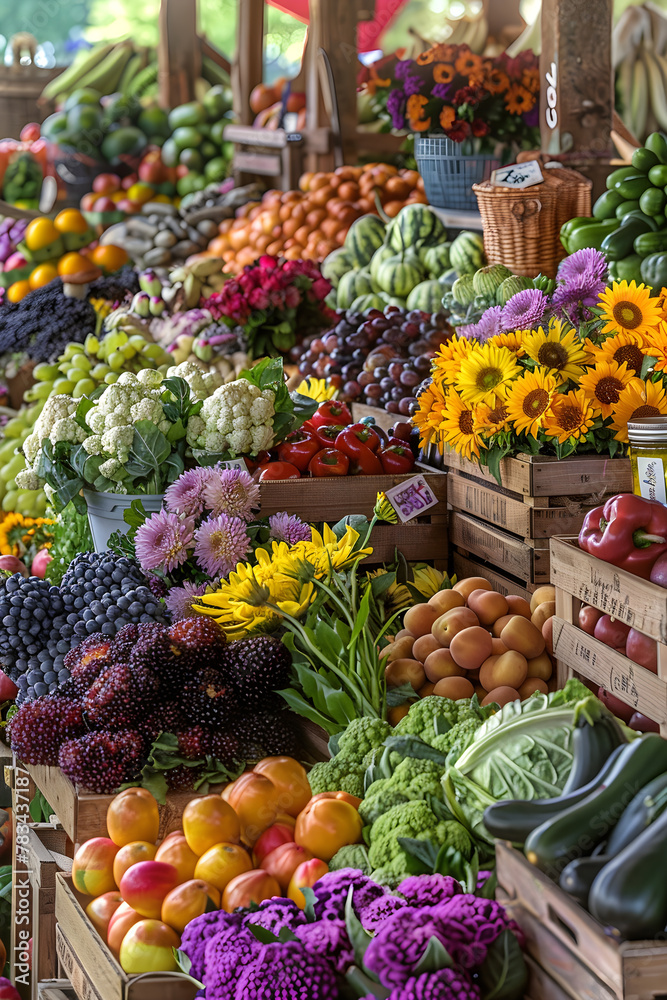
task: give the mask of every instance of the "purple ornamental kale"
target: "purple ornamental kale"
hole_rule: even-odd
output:
[[[424,973],[417,977],[410,977],[403,986],[394,987],[386,1000],[480,1000],[480,991],[462,971],[446,968],[433,973]]]
[[[229,914],[222,911],[211,911],[200,916],[189,922],[184,930],[181,941],[181,948],[188,956],[192,964],[191,973],[195,979],[202,981],[206,967],[205,951],[207,943],[213,936],[226,933],[230,940],[242,926],[242,916],[238,914]]]
[[[277,897],[259,903],[259,909],[249,913],[245,918],[245,925],[251,924],[258,925],[270,931],[278,937],[282,929],[287,928],[292,931],[296,930],[298,926],[305,923],[306,919],[304,912],[290,899]]]
[[[466,969],[476,968],[484,962],[489,948],[505,929],[510,929],[516,934],[520,944],[524,943],[523,935],[516,923],[510,919],[502,906],[494,900],[483,899],[470,894],[463,894],[454,897],[430,911],[437,927],[437,934],[455,963]]]
[[[396,891],[402,895],[410,906],[435,906],[463,893],[462,885],[452,877],[439,874],[410,876],[401,882]]]
[[[364,963],[368,970],[377,975],[383,986],[390,988],[403,985],[410,977],[422,958],[432,937],[437,937],[444,943],[439,924],[434,918],[436,912],[435,908],[427,907],[421,908],[403,907],[383,921],[374,938],[369,944],[364,957]]]
[[[406,900],[392,894],[386,894],[385,896],[377,898],[364,909],[361,915],[360,919],[363,926],[366,931],[373,934],[376,933],[381,924],[398,910],[407,906]]]
[[[344,919],[326,919],[325,920],[302,924],[296,928],[296,935],[310,955],[320,956],[332,964],[340,974],[344,974],[354,962],[354,950],[348,936]]]
[[[254,961],[261,952],[263,946],[247,928],[240,927],[231,937],[226,931],[210,939],[205,950],[205,971],[202,981],[205,987],[206,1000],[227,1000],[239,976],[240,969]]]
[[[353,904],[356,913],[360,916],[364,909],[374,900],[386,894],[386,889],[374,882],[359,869],[346,868],[326,874],[314,884],[313,888],[316,898],[314,910],[317,920],[343,918],[350,885],[354,886]]]
[[[225,1000],[338,1000],[339,996],[335,973],[326,961],[309,953],[300,941],[289,941],[283,944],[272,943],[261,947],[255,959],[242,967],[233,993],[228,993]]]

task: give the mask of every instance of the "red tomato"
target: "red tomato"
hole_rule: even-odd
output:
[[[262,465],[259,469],[259,481],[296,479],[301,478],[301,474],[297,468],[290,463],[282,461],[276,461]]]

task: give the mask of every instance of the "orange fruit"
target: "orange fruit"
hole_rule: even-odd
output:
[[[195,869],[195,879],[201,879],[222,892],[230,881],[237,876],[251,870],[253,867],[251,859],[247,851],[237,844],[226,842],[222,842],[214,845],[201,856]]]
[[[129,257],[125,249],[112,244],[100,245],[94,249],[90,255],[90,258],[94,264],[107,272],[113,272],[118,270],[128,263]]]
[[[62,233],[85,233],[89,227],[82,213],[78,209],[72,208],[62,210],[55,218],[54,223],[56,229]]]
[[[31,221],[28,225],[25,232],[24,238],[27,248],[32,251],[43,249],[59,238],[60,233],[51,220],[46,217],[40,217]]]
[[[7,298],[9,302],[14,303],[21,301],[32,289],[28,280],[21,280],[13,283],[7,290]]]
[[[109,836],[119,847],[139,841],[153,843],[158,839],[160,821],[158,803],[151,793],[146,788],[132,787],[124,790],[114,797],[107,810],[106,823]]]
[[[191,800],[184,809],[182,820],[183,832],[189,847],[199,858],[214,845],[218,845],[222,842],[238,841],[240,833],[240,825],[239,820],[233,808],[218,795],[209,795]]]
[[[31,273],[29,279],[29,283],[30,289],[36,289],[42,287],[58,277],[58,272],[56,266],[51,263],[43,263],[36,267]]]
[[[155,856],[155,860],[171,864],[177,869],[181,882],[187,882],[193,878],[198,856],[190,849],[183,834],[176,834],[164,839],[158,848]]]
[[[138,862],[154,860],[157,851],[157,847],[151,843],[143,841],[136,841],[122,846],[114,858],[113,869],[113,875],[116,885],[120,885],[121,878],[130,867]]]
[[[202,880],[192,879],[178,886],[170,891],[163,901],[161,913],[161,920],[181,934],[190,921],[203,914],[220,908],[221,900],[221,894],[219,890]]]
[[[89,260],[81,254],[76,252],[70,252],[61,257],[58,263],[57,269],[60,276],[64,277],[88,270],[90,266]]]

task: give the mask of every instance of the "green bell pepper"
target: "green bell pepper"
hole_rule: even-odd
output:
[[[564,224],[560,233],[560,238],[563,245],[568,254],[572,254],[578,250],[590,247],[590,248],[601,249],[602,242],[608,235],[618,229],[621,224],[619,220],[615,218],[601,220],[594,218],[575,218]]]

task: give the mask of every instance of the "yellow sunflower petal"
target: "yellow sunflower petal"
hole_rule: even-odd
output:
[[[527,372],[512,385],[508,394],[506,403],[507,411],[517,433],[535,437],[544,424],[545,418],[557,387],[557,381],[554,376],[537,368],[536,372]]]
[[[616,333],[622,331],[646,334],[657,327],[662,317],[658,298],[652,298],[649,289],[644,285],[637,286],[635,282],[622,281],[614,284],[599,296],[601,310],[601,317],[605,322],[602,333],[611,332]]]

